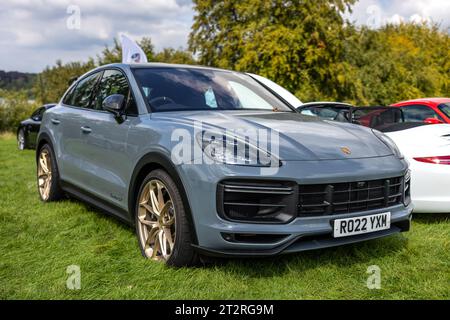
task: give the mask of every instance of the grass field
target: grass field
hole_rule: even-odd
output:
[[[416,215],[410,232],[374,241],[337,248],[260,260],[232,260],[202,268],[189,268],[173,269],[142,258],[133,230],[110,217],[91,209],[82,203],[68,200],[57,203],[44,204],[39,200],[35,180],[34,151],[17,151],[13,135],[0,135],[0,299],[345,299],[450,299],[450,214]],[[81,290],[69,290],[66,286],[66,270],[69,265],[79,265],[81,272]],[[367,269],[371,264],[381,267],[381,289],[369,290],[366,285]]]

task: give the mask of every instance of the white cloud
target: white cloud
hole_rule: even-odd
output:
[[[111,0],[107,1],[91,0],[12,0],[0,2],[0,69],[36,72],[40,71],[47,65],[53,65],[58,58],[64,61],[84,60],[99,53],[107,45],[111,45],[114,39],[120,32],[124,32],[138,40],[144,36],[151,37],[157,50],[170,46],[177,48],[186,46],[193,15],[191,2],[186,0]],[[73,15],[73,11],[67,12],[67,8],[72,5],[78,6],[81,14],[81,21],[80,28],[68,28],[68,21]]]
[[[440,24],[443,29],[447,31],[450,26],[450,19],[449,15],[450,9],[450,0],[359,0],[353,8],[353,13],[346,16],[351,20],[361,25],[364,24],[374,27],[378,27],[386,23],[399,23],[403,21],[422,22],[432,22]]]
[[[137,39],[147,36],[151,37],[157,50],[167,47],[186,47],[193,17],[192,0],[110,0],[106,1],[94,0],[11,0],[0,2],[0,69],[39,72],[47,65],[53,65],[58,58],[64,61],[84,60],[99,53],[107,45],[111,45],[114,37],[123,32]],[[441,23],[443,28],[450,27],[450,0],[360,0],[354,7],[353,14],[348,16],[359,24],[367,24],[377,27],[386,22],[411,21],[419,22],[424,20]],[[67,19],[71,16],[66,12],[69,5],[79,6],[81,13],[81,26],[80,30],[67,28]]]

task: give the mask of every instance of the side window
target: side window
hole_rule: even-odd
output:
[[[438,106],[438,107],[440,110],[442,112],[448,117],[450,118],[450,103],[445,103]]]
[[[429,118],[433,118],[437,119],[442,120],[440,116],[432,109],[426,106],[422,105],[416,105],[412,106],[406,106],[401,108],[403,112],[404,116],[405,122],[422,122],[426,119]]]
[[[63,99],[63,104],[70,105],[72,105],[74,94],[74,90],[75,92],[76,85],[73,85],[70,89],[66,94]]]
[[[129,87],[128,82],[124,74],[117,70],[105,70],[101,79],[95,99],[94,98],[93,108],[97,110],[103,110],[102,105],[104,99],[110,95],[115,94],[120,94],[124,95],[127,102],[126,112],[130,115],[138,115],[137,107],[134,100]]]
[[[85,78],[79,81],[74,91],[71,105],[84,108],[90,108],[90,104],[93,92],[94,92],[97,82],[102,72],[98,72]]]

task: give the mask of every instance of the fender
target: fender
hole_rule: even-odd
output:
[[[185,210],[191,227],[194,232],[194,242],[198,243],[196,230],[189,202],[185,188],[176,168],[170,159],[166,156],[160,153],[155,152],[151,152],[146,154],[139,160],[134,169],[130,181],[128,192],[128,209],[130,216],[130,220],[134,222],[135,208],[137,193],[140,183],[144,178],[151,170],[160,168],[166,171],[175,182],[179,189]]]
[[[49,144],[51,147],[54,153],[56,153],[56,150],[54,149],[52,140],[48,134],[44,132],[40,132],[38,135],[36,143],[36,154],[35,152],[36,163],[38,160],[38,153],[41,147],[44,143],[44,142]],[[55,161],[58,165],[57,160],[58,160],[56,156],[55,158]]]

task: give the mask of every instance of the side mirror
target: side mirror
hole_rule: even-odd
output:
[[[112,94],[104,99],[102,105],[103,109],[107,111],[112,113],[118,122],[121,123],[124,121],[123,116],[123,110],[125,98],[124,95],[118,94]]]
[[[434,118],[426,118],[424,121],[424,123],[431,124],[443,124],[444,122],[438,119]]]

